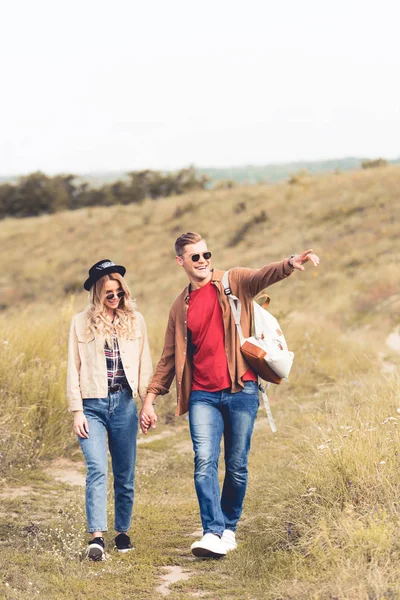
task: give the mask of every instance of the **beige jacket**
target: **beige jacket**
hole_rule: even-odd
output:
[[[70,329],[68,351],[67,388],[68,405],[70,411],[82,410],[82,399],[93,398],[106,398],[108,394],[107,367],[104,350],[105,342],[104,337],[96,333],[86,334],[85,313],[81,312],[73,318]],[[152,374],[152,364],[145,322],[143,317],[139,312],[135,312],[135,330],[131,339],[118,338],[121,358],[126,377],[132,390],[134,396],[144,399]]]
[[[188,341],[187,320],[190,286],[187,286],[174,302],[170,310],[163,351],[152,380],[148,387],[148,391],[157,395],[162,395],[168,393],[173,380],[176,375],[177,393],[177,403],[176,416],[181,415],[188,411],[192,380],[192,358]],[[239,268],[230,269],[229,282],[232,291],[242,302],[241,324],[245,338],[250,335],[253,297],[266,287],[286,278],[294,271],[286,259],[279,262],[271,263],[259,269]],[[211,283],[216,287],[222,312],[225,336],[225,347],[231,381],[231,392],[236,392],[243,389],[242,377],[249,367],[240,350],[240,343],[228,298],[224,292],[222,284],[223,270],[213,269]]]

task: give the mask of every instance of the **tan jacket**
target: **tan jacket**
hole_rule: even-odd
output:
[[[70,411],[82,410],[82,399],[93,398],[106,398],[108,394],[107,367],[104,349],[105,343],[105,338],[97,333],[86,334],[85,317],[83,311],[73,318],[70,329],[68,352],[67,387],[67,397]],[[132,390],[134,397],[144,398],[153,372],[145,322],[143,317],[139,312],[135,312],[135,330],[131,339],[118,338],[121,358],[126,377]]]
[[[159,395],[167,394],[175,376],[177,377],[177,403],[176,416],[182,415],[188,411],[192,380],[192,361],[188,347],[187,314],[190,286],[187,286],[177,298],[171,307],[166,331],[163,351],[152,380],[147,391]],[[229,280],[232,293],[240,299],[242,304],[241,321],[244,337],[250,336],[252,306],[252,299],[263,289],[287,277],[292,273],[293,269],[286,260],[267,265],[259,269],[237,268],[230,269]],[[213,269],[211,282],[217,289],[223,318],[225,335],[225,348],[232,385],[231,392],[237,392],[244,387],[241,378],[249,367],[240,350],[240,345],[232,312],[221,282],[224,271]]]

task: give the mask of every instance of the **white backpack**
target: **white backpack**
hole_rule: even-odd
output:
[[[244,338],[240,322],[241,314],[241,302],[232,292],[229,286],[229,271],[226,271],[222,279],[224,291],[229,300],[239,337],[242,352],[246,360],[259,379],[259,388],[262,394],[271,430],[276,433],[276,429],[266,391],[271,383],[279,384],[284,379],[288,378],[293,362],[294,354],[289,350],[284,336],[277,320],[270,312],[253,301],[253,323],[254,335],[248,338]]]

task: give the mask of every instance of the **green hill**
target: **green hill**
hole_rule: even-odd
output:
[[[297,278],[288,286],[276,286],[272,295],[279,294],[279,305],[289,311],[289,300],[295,294],[300,301],[307,295],[307,303],[314,309],[322,304],[325,312],[336,312],[339,319],[350,323],[377,311],[376,298],[378,303],[395,288],[398,256],[398,228],[400,167],[392,167],[348,173],[298,177],[293,184],[281,183],[272,185],[242,186],[232,190],[202,191],[162,200],[147,200],[144,204],[84,209],[23,220],[5,219],[0,225],[0,240],[12,266],[12,278],[7,270],[0,277],[0,304],[4,308],[23,303],[46,302],[50,293],[52,305],[68,297],[73,291],[82,303],[86,300],[81,285],[89,265],[106,256],[127,265],[129,279],[139,302],[143,302],[146,309],[160,311],[163,315],[185,279],[174,263],[173,242],[180,233],[187,230],[198,230],[204,235],[213,251],[215,264],[222,267],[240,264],[255,267],[311,246],[323,256],[322,266],[315,280]],[[315,273],[305,276],[313,279]]]

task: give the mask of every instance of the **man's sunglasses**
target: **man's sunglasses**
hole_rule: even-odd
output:
[[[105,298],[109,301],[114,299],[114,295],[115,296],[120,299],[125,296],[125,291],[121,290],[123,291],[121,291],[117,293],[109,292],[111,293],[106,294]]]
[[[207,251],[203,253],[198,253],[194,254],[190,257],[193,262],[195,262],[199,261],[201,255],[205,260],[209,260],[212,256],[212,253],[209,251]]]

